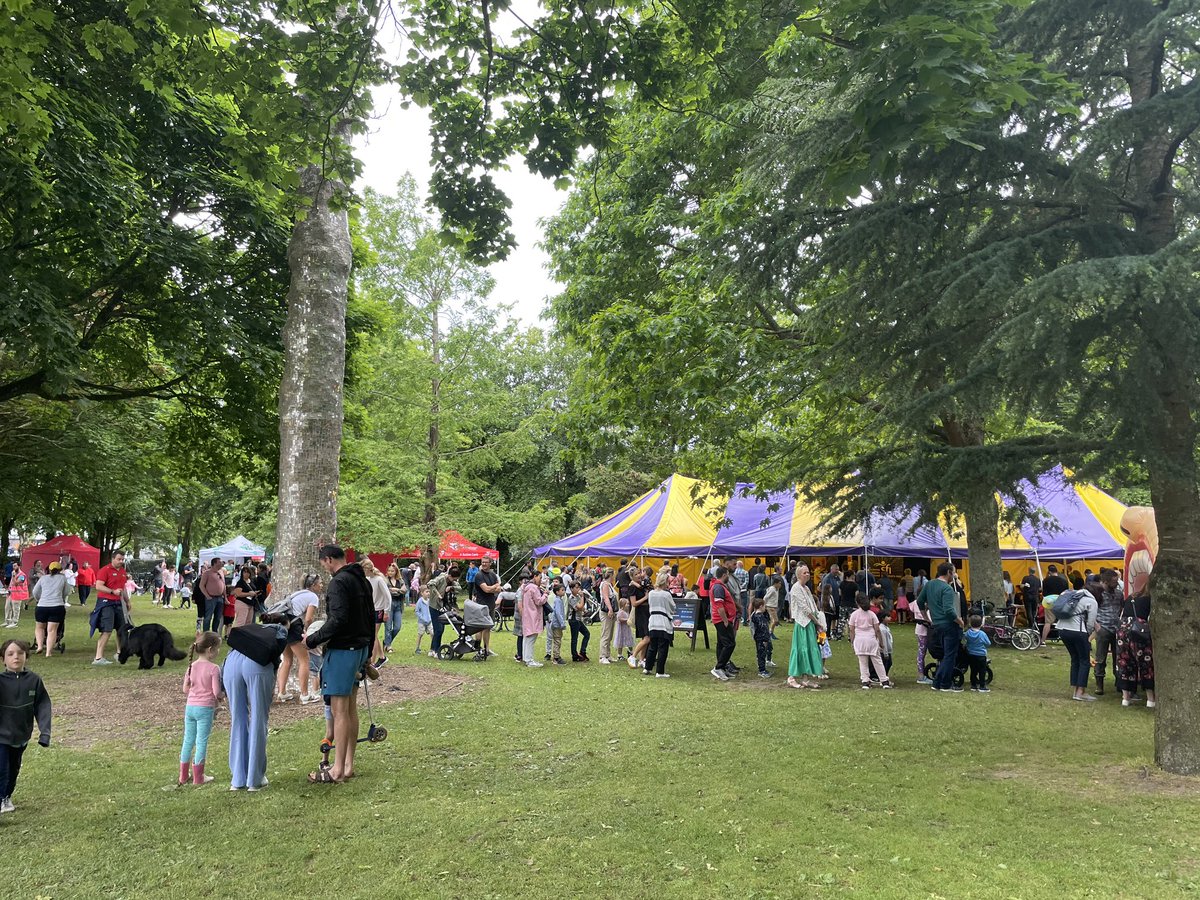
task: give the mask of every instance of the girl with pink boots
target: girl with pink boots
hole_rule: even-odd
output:
[[[221,637],[213,632],[203,632],[191,646],[191,660],[184,681],[186,697],[184,738],[180,756],[179,785],[191,783],[201,785],[213,781],[213,776],[205,774],[205,760],[217,702],[224,695],[220,670],[215,661],[220,649]]]

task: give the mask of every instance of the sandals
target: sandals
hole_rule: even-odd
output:
[[[308,773],[308,784],[340,784],[344,782],[333,777],[330,770],[325,768],[321,768],[316,771]]]

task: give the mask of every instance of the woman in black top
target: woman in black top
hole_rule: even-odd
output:
[[[387,567],[386,578],[391,600],[388,618],[385,625],[384,644],[384,655],[391,654],[391,645],[401,628],[404,608],[408,590],[408,586],[405,581],[398,566],[393,562]]]

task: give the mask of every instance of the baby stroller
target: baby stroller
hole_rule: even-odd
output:
[[[454,607],[447,607],[441,614],[442,619],[455,637],[448,643],[444,642],[438,652],[438,658],[442,660],[462,659],[465,655],[472,654],[478,656],[481,652],[481,646],[475,639],[467,634],[465,623],[461,614]]]
[[[928,653],[937,662],[927,662],[923,674],[928,679],[933,680],[939,664],[943,657],[940,635],[935,631],[930,634],[928,646]],[[969,669],[969,657],[965,641],[960,641],[954,665],[953,676],[953,685],[960,688],[964,683],[965,676]],[[984,685],[990,684],[993,679],[993,674],[989,660],[984,666],[983,681]]]

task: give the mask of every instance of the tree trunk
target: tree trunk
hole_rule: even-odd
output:
[[[178,534],[178,542],[181,546],[181,564],[190,558],[190,551],[195,514],[195,510],[188,510]]]
[[[968,533],[970,570],[970,599],[972,604],[990,602],[998,609],[1003,609],[1005,603],[1002,588],[1002,561],[1000,552],[998,531],[999,511],[995,495],[990,492],[964,498],[960,504]]]
[[[287,317],[284,330],[285,368],[279,394],[280,434],[279,501],[274,560],[273,583],[284,595],[300,588],[305,572],[316,571],[319,547],[335,540],[339,464],[343,419],[343,385],[345,362],[347,289],[352,257],[344,184],[330,180],[314,165],[301,172],[300,192],[310,205],[295,226],[288,250],[290,276]],[[337,128],[336,139],[348,140],[349,122]]]
[[[1177,774],[1200,775],[1200,647],[1195,638],[1200,632],[1200,493],[1197,489],[1198,474],[1194,460],[1194,426],[1190,445],[1179,444],[1173,458],[1162,459],[1149,465],[1152,501],[1155,509],[1159,538],[1159,551],[1152,574],[1153,606],[1151,616],[1154,651],[1156,696],[1158,703],[1155,728],[1155,762],[1164,769]]]
[[[989,486],[985,485],[976,491],[970,488],[953,490],[952,496],[965,521],[967,530],[971,588],[970,599],[972,603],[990,601],[1001,609],[1004,604],[1002,581],[1003,572],[999,544],[999,509],[995,495]],[[972,419],[961,419],[951,414],[942,417],[942,427],[949,445],[960,448],[984,446],[986,438],[983,422]]]
[[[1152,576],[1152,622],[1156,688],[1155,761],[1164,769],[1177,774],[1200,775],[1200,648],[1194,637],[1200,630],[1200,493],[1196,461],[1197,425],[1192,409],[1198,371],[1187,341],[1181,341],[1175,329],[1194,314],[1194,300],[1185,284],[1169,297],[1159,297],[1143,318],[1147,337],[1139,351],[1142,359],[1132,368],[1148,381],[1157,406],[1148,408],[1144,418],[1151,445],[1147,465],[1159,537],[1159,550]],[[1153,253],[1169,245],[1178,236],[1173,181],[1178,145],[1174,135],[1153,127],[1140,134],[1133,147],[1132,166],[1138,212],[1135,223],[1145,253]],[[1164,47],[1161,35],[1150,31],[1148,39],[1130,46],[1127,56],[1127,76],[1132,107],[1147,103],[1160,94]],[[1157,12],[1146,5],[1147,22]]]
[[[426,547],[423,556],[423,564],[427,573],[432,573],[436,564],[440,547],[440,538],[437,519],[437,503],[438,475],[440,451],[440,400],[441,370],[439,305],[436,301],[432,304],[431,319],[431,353],[433,368],[431,383],[430,419],[427,452],[427,473],[425,485],[424,525],[435,543]]]

